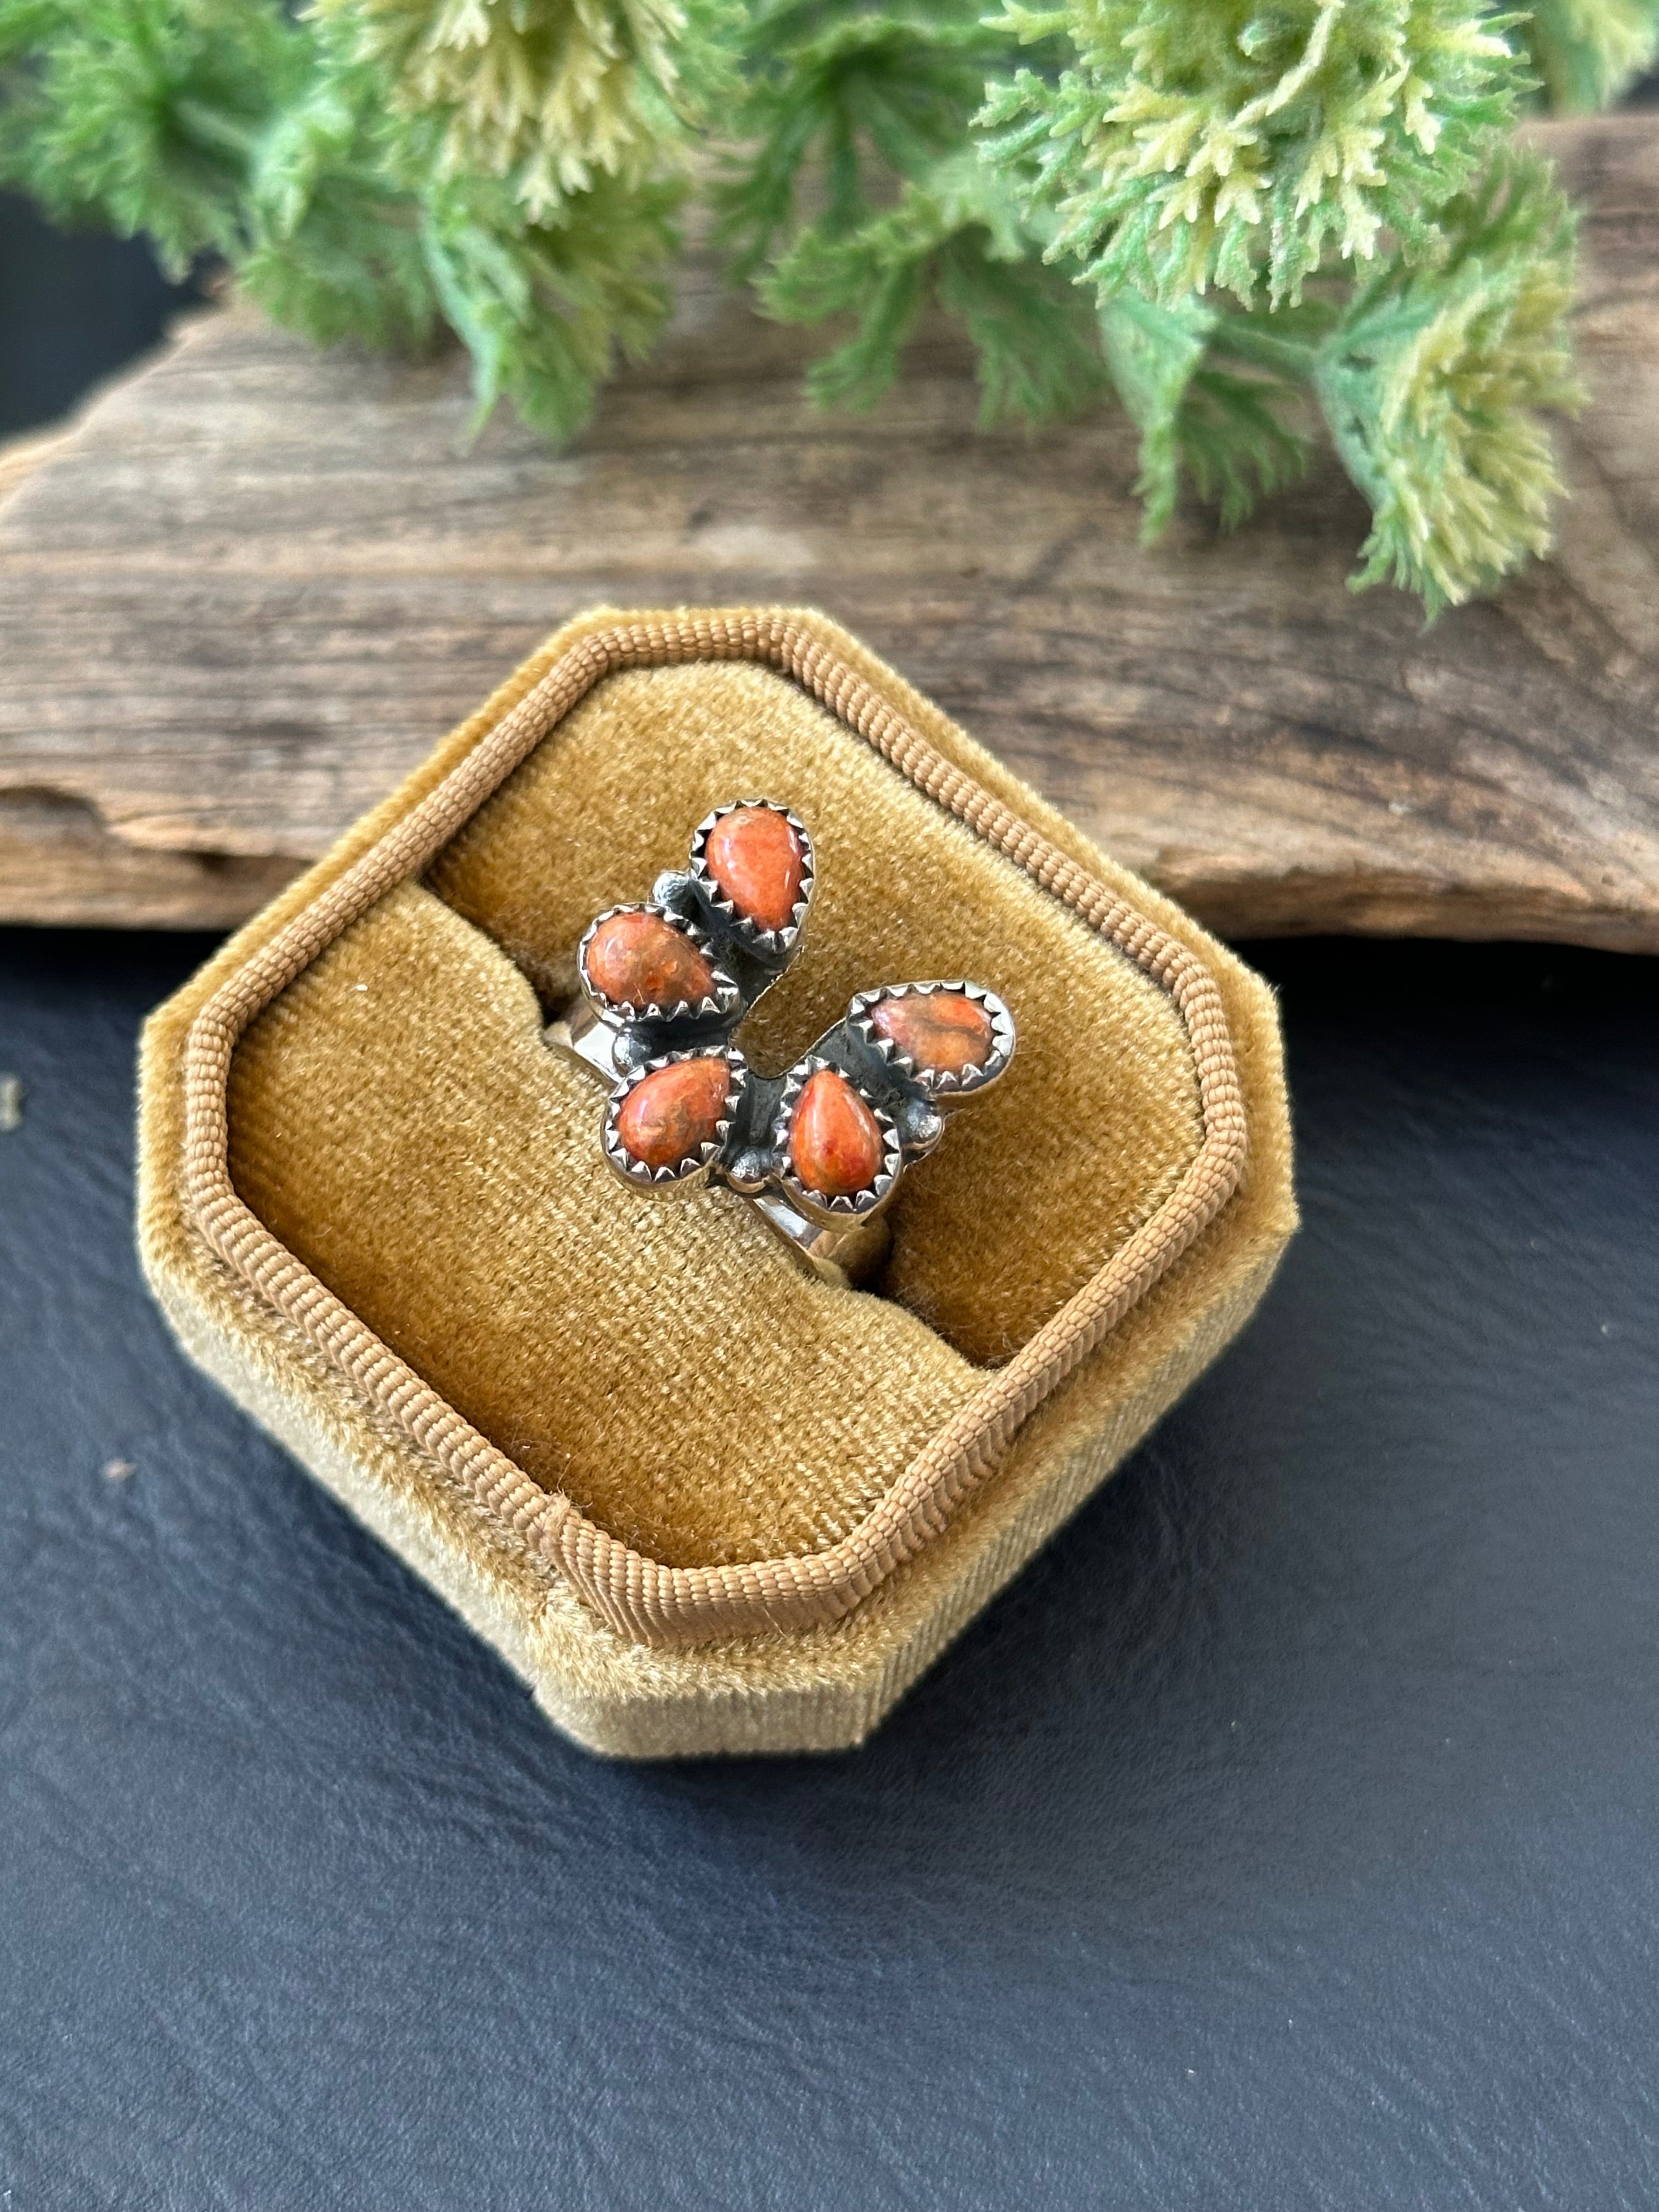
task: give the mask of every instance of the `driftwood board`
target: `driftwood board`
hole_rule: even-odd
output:
[[[1386,590],[1355,599],[1344,587],[1367,517],[1333,463],[1231,540],[1188,516],[1158,549],[1138,545],[1132,436],[1112,415],[1035,438],[975,434],[971,379],[949,345],[925,344],[905,384],[865,422],[817,415],[799,397],[800,338],[758,323],[707,277],[689,277],[673,336],[651,366],[614,384],[590,433],[557,454],[503,416],[469,447],[463,368],[322,356],[238,311],[204,318],[64,430],[0,460],[0,918],[219,926],[248,913],[398,779],[557,621],[583,606],[771,600],[815,604],[848,623],[1124,859],[1228,933],[1356,930],[1553,937],[1617,947],[1659,949],[1659,118],[1638,113],[1544,132],[1587,205],[1580,348],[1595,404],[1561,435],[1572,489],[1554,559],[1426,632],[1414,603]]]

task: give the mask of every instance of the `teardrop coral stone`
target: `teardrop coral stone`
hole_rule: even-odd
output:
[[[790,1159],[795,1174],[803,1186],[825,1198],[856,1194],[873,1183],[882,1163],[884,1149],[880,1129],[868,1105],[842,1075],[832,1070],[820,1070],[810,1077],[801,1092],[789,1133]]]
[[[879,1002],[869,1015],[870,1026],[921,1069],[959,1075],[968,1070],[983,1067],[992,1056],[994,1038],[992,1019],[983,1005],[960,994],[941,991],[889,999]]]
[[[702,1144],[714,1139],[724,1110],[730,1074],[726,1061],[713,1055],[674,1063],[649,1073],[629,1093],[617,1112],[616,1126],[619,1143],[633,1159],[652,1169],[673,1168],[696,1155]]]
[[[715,991],[712,965],[690,939],[655,913],[637,908],[616,914],[599,926],[584,956],[589,981],[611,1001],[635,1008],[653,1005],[668,1008],[683,1001],[694,1006]]]
[[[713,882],[740,914],[764,928],[780,931],[790,924],[805,873],[805,856],[800,840],[782,812],[767,806],[740,807],[720,817],[707,837],[703,862]]]

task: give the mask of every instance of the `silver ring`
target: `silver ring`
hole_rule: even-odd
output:
[[[865,989],[795,1064],[775,1078],[751,1068],[732,1039],[744,1018],[798,954],[810,912],[816,870],[810,833],[792,809],[764,799],[743,799],[714,809],[693,832],[687,867],[659,875],[647,902],[607,908],[589,925],[576,950],[581,995],[547,1030],[548,1039],[607,1086],[600,1141],[609,1167],[635,1189],[678,1193],[720,1181],[748,1199],[818,1277],[842,1285],[868,1279],[890,1249],[886,1213],[908,1165],[935,1149],[949,1114],[1001,1079],[1016,1048],[1014,1018],[996,993],[964,979],[906,982]]]

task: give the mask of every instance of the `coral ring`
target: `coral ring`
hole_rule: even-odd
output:
[[[608,908],[590,925],[576,951],[581,995],[549,1030],[549,1040],[605,1082],[610,1093],[600,1128],[604,1155],[615,1173],[640,1190],[687,1190],[718,1180],[750,1200],[814,1273],[841,1284],[866,1279],[888,1249],[887,1210],[906,1166],[938,1145],[948,1111],[1000,1080],[1015,1050],[1015,1024],[1003,1000],[984,987],[962,980],[901,983],[861,992],[796,1065],[777,1078],[751,1069],[732,1039],[740,1022],[796,955],[809,913],[815,873],[811,838],[793,810],[758,798],[717,807],[693,833],[687,868],[659,876],[649,902]]]

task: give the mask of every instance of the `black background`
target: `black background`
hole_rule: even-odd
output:
[[[861,1753],[829,1759],[629,1768],[599,1764],[552,1735],[503,1667],[180,1359],[141,1288],[131,1237],[133,1052],[141,1016],[204,957],[208,939],[0,932],[0,1066],[27,1085],[21,1127],[0,1138],[0,2206],[462,2207],[1641,2206],[1659,2196],[1656,1692],[1659,973],[1651,963],[1545,949],[1331,943],[1253,949],[1284,993],[1306,1225],[1257,1322],[1137,1457],[952,1650]],[[55,377],[92,374],[65,312]]]

